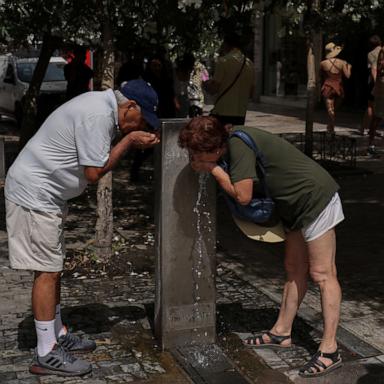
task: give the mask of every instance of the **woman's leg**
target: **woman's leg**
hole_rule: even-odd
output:
[[[291,335],[292,324],[298,309],[305,295],[307,289],[308,267],[308,257],[306,245],[302,235],[301,231],[294,231],[287,234],[285,242],[285,260],[286,280],[280,309],[278,319],[270,331],[273,335],[284,336]],[[270,338],[266,333],[261,336],[266,344],[270,343]],[[291,344],[291,338],[282,341],[281,345],[286,346]],[[261,344],[257,339],[255,344]]]
[[[335,100],[330,98],[326,98],[325,101],[325,103],[328,115],[328,120],[327,131],[330,133],[334,133],[335,123]]]
[[[341,289],[338,281],[335,261],[336,247],[336,238],[334,229],[331,229],[318,238],[307,243],[309,259],[309,271],[312,279],[320,288],[323,319],[324,326],[323,337],[318,350],[324,353],[333,353],[337,348],[336,333],[339,321],[341,298]],[[326,366],[331,364],[331,360],[322,357],[320,358]]]
[[[301,231],[294,231],[287,234],[285,245],[285,257],[284,262],[286,274],[286,280],[280,309],[278,318],[274,326],[272,327],[271,332],[280,335],[287,335],[291,334],[292,325],[298,309],[305,295],[307,288],[308,271],[309,267],[308,262],[308,257],[306,244],[302,235]]]

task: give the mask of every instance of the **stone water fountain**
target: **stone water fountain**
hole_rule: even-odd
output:
[[[216,189],[214,180],[208,175],[195,173],[190,166],[187,152],[178,147],[178,133],[188,120],[175,119],[162,122],[161,143],[157,149],[155,165],[155,176],[156,212],[155,216],[156,232],[155,242],[156,260],[155,334],[163,349],[170,350],[191,377],[194,383],[202,383],[239,384],[248,382],[234,369],[232,364],[216,344],[216,295],[215,291],[216,255]]]

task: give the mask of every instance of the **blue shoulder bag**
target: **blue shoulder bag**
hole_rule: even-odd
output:
[[[263,197],[253,197],[251,201],[248,205],[241,205],[236,200],[226,193],[223,194],[227,205],[234,216],[240,219],[258,224],[263,224],[274,225],[278,220],[277,216],[275,213],[275,204],[270,195],[265,179],[266,170],[265,172],[266,161],[264,155],[258,148],[251,136],[242,130],[237,130],[230,134],[230,137],[238,137],[254,151],[256,155],[256,171],[262,187],[264,195]],[[219,164],[227,173],[229,168],[226,162],[223,161]]]

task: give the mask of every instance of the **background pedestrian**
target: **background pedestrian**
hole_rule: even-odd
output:
[[[381,49],[381,38],[377,35],[372,35],[369,40],[370,50],[367,56],[368,81],[367,94],[367,107],[359,133],[364,136],[366,130],[369,130],[373,117],[374,99],[373,90],[375,82],[376,76],[376,72],[378,56]]]
[[[71,62],[64,66],[64,75],[67,82],[67,91],[66,95],[68,100],[83,93],[90,91],[90,81],[93,77],[94,74],[92,69],[85,63],[86,57],[86,48],[81,46],[76,46],[74,49],[74,57]]]
[[[323,76],[323,84],[321,89],[321,93],[324,99],[328,117],[327,132],[333,134],[335,127],[335,116],[337,107],[339,106],[344,96],[343,77],[349,78],[351,75],[351,65],[345,61],[337,58],[343,47],[335,45],[332,41],[325,46],[325,60],[321,61],[320,66],[321,72]]]
[[[216,96],[214,107],[211,114],[221,121],[222,124],[230,124],[239,125],[244,124],[249,99],[252,95],[254,87],[254,74],[253,63],[241,50],[240,37],[234,33],[225,35],[221,49],[223,56],[218,58],[215,68],[213,78],[204,83],[204,87],[207,92]]]

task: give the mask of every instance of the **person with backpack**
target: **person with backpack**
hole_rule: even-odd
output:
[[[193,118],[181,131],[179,137],[179,145],[188,151],[191,167],[198,172],[208,172],[213,176],[226,195],[231,198],[232,203],[248,211],[259,209],[256,203],[267,194],[274,204],[275,213],[282,224],[259,223],[235,215],[234,211],[230,205],[237,226],[250,238],[269,242],[285,240],[285,258],[286,280],[278,319],[271,327],[269,331],[260,331],[245,340],[244,345],[255,348],[276,347],[287,348],[292,345],[292,324],[306,292],[308,275],[319,286],[320,290],[324,328],[322,339],[317,352],[313,356],[300,370],[300,375],[307,377],[323,375],[340,366],[342,362],[336,340],[336,333],[339,321],[341,298],[341,290],[337,277],[335,260],[336,250],[335,226],[344,219],[342,206],[338,192],[339,186],[325,169],[282,138],[262,130],[243,126],[225,126],[215,117],[202,116]]]

